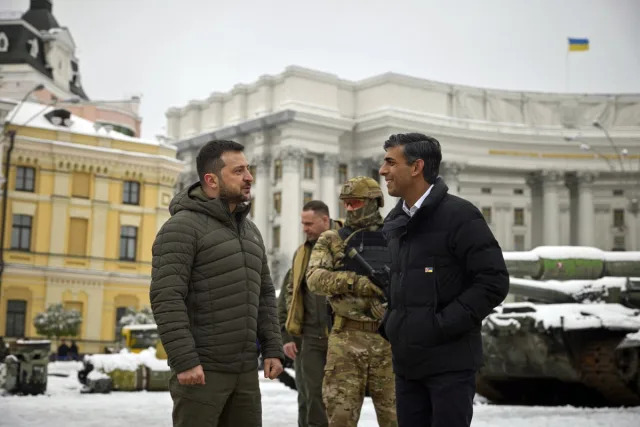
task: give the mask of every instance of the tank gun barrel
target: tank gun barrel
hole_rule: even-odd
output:
[[[603,251],[599,249],[590,247],[564,246],[542,246],[526,252],[502,252],[510,275],[520,277],[529,277],[539,280],[589,280],[601,278],[606,276],[619,277],[625,277],[640,276],[640,252],[619,252]]]

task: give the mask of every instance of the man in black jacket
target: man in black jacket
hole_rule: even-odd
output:
[[[475,373],[482,363],[481,322],[507,295],[509,280],[501,250],[479,210],[464,199],[448,194],[448,188],[438,174],[442,156],[439,142],[434,138],[416,133],[392,135],[384,144],[386,155],[379,172],[386,179],[389,195],[402,198],[386,218],[383,230],[388,241],[391,255],[391,278],[389,306],[380,331],[391,343],[396,381],[397,416],[400,426],[469,426],[473,414],[472,404],[475,391]]]

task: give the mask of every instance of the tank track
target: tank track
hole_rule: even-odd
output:
[[[602,339],[586,342],[576,355],[577,366],[581,373],[581,377],[582,381],[585,385],[598,391],[609,403],[619,405],[640,405],[640,394],[632,389],[624,380],[619,373],[616,361],[615,350],[620,341],[619,339],[612,339],[602,338]]]

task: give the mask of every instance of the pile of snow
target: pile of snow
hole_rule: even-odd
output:
[[[602,329],[635,331],[640,329],[640,311],[627,308],[619,304],[549,304],[515,303],[507,303],[498,308],[498,312],[489,315],[490,322],[496,325],[509,319],[518,319],[533,318],[536,326],[546,329],[555,328],[560,328],[564,330],[596,329]]]
[[[640,262],[640,251],[614,251],[605,253],[604,257],[605,261],[620,262]]]
[[[503,252],[504,261],[529,261],[534,262],[543,259],[587,259],[607,261],[626,262],[640,262],[640,251],[615,251],[607,252],[594,247],[574,246],[541,246],[528,251],[521,251]]]
[[[544,259],[583,259],[604,260],[605,252],[599,249],[592,247],[566,246],[542,246],[533,249],[531,252]]]
[[[155,356],[156,351],[153,347],[138,353],[132,353],[125,349],[121,350],[119,354],[102,354],[86,355],[84,360],[94,366],[94,369],[107,373],[113,372],[114,370],[131,371],[137,370],[140,365],[144,365],[154,371],[168,371],[169,367],[166,360],[157,359]]]
[[[97,381],[110,378],[108,375],[102,372],[98,371],[94,369],[87,375],[87,379],[93,381]]]

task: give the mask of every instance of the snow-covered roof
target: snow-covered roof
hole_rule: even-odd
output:
[[[44,116],[49,112],[62,107],[57,107],[54,105],[42,104],[31,102],[24,102],[15,106],[6,116],[10,123],[17,126],[24,126],[49,130],[61,131],[104,138],[109,138],[120,141],[137,143],[148,145],[162,145],[157,141],[127,136],[114,130],[108,131],[102,126],[96,126],[94,122],[72,114],[70,119],[72,123],[68,126],[54,125]]]
[[[640,330],[640,310],[631,309],[618,304],[537,304],[525,302],[526,303],[507,303],[498,308],[498,313],[489,314],[487,320],[495,325],[504,324],[509,319],[519,320],[533,317],[535,325],[545,329],[558,328],[565,330],[596,329],[605,328],[603,329],[634,331]]]

